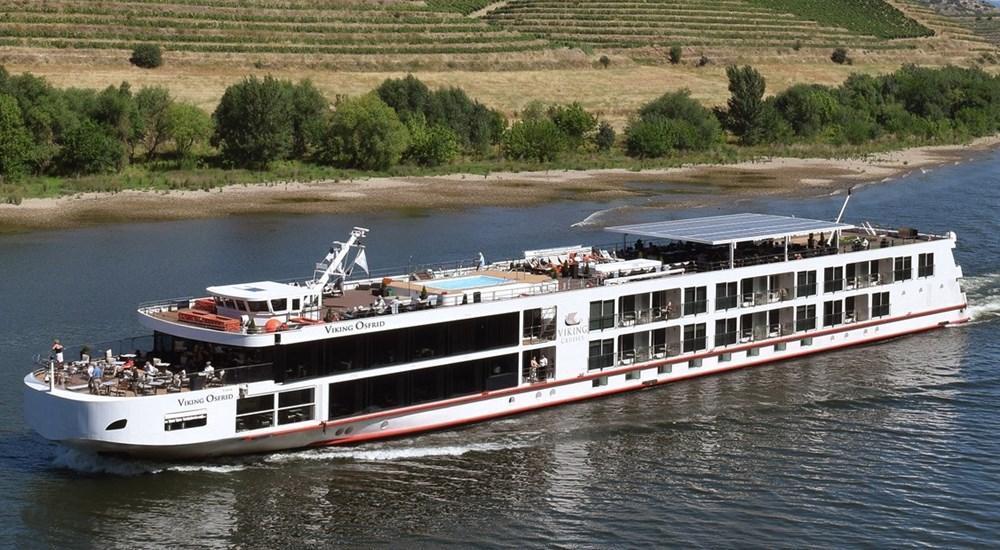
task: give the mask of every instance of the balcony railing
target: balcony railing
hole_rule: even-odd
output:
[[[793,299],[795,296],[793,289],[782,287],[773,290],[748,293],[744,293],[741,297],[743,307],[750,307],[760,305],[764,305]]]
[[[674,308],[660,307],[654,307],[652,308],[639,310],[627,311],[622,312],[618,317],[618,326],[623,327],[652,323],[678,317],[675,314],[672,318],[670,314],[674,312]]]

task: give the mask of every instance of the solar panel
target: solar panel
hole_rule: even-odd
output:
[[[850,229],[854,225],[819,220],[762,214],[745,213],[610,227],[608,231],[633,235],[715,245],[800,235]]]

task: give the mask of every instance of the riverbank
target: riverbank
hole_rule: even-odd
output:
[[[684,208],[761,196],[812,196],[835,193],[855,185],[881,182],[914,170],[958,162],[1000,146],[1000,135],[979,139],[964,145],[918,147],[845,159],[772,157],[728,164],[704,164],[638,171],[619,169],[570,170],[408,177],[379,177],[341,181],[285,182],[227,186],[201,191],[149,191],[129,190],[113,193],[89,193],[53,198],[31,198],[18,205],[0,205],[0,233],[78,227],[91,225],[185,219],[252,214],[366,214],[388,212],[417,215],[436,209],[455,209],[473,206],[524,206],[556,200],[580,200],[597,201],[649,195],[650,206]]]

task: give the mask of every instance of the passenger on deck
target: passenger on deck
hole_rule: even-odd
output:
[[[538,372],[540,364],[535,356],[531,356],[529,373],[530,381],[536,381],[538,378]]]
[[[210,361],[206,362],[205,366],[201,373],[203,375],[207,377],[207,378],[211,378],[214,374],[215,370]]]
[[[56,363],[61,367],[64,363],[64,348],[61,343],[59,339],[55,339],[52,346],[52,352],[54,356]]]
[[[542,354],[538,363],[540,373],[541,377],[540,379],[544,379],[548,378],[548,371],[549,361],[546,355]]]
[[[159,369],[154,365],[147,362],[145,367],[145,371],[147,375],[152,376],[159,374]]]

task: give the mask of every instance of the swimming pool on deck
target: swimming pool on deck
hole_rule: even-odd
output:
[[[474,288],[490,287],[512,282],[510,279],[499,277],[484,275],[478,275],[474,276],[460,277],[457,278],[428,281],[427,286],[435,289],[452,291],[473,289]]]

